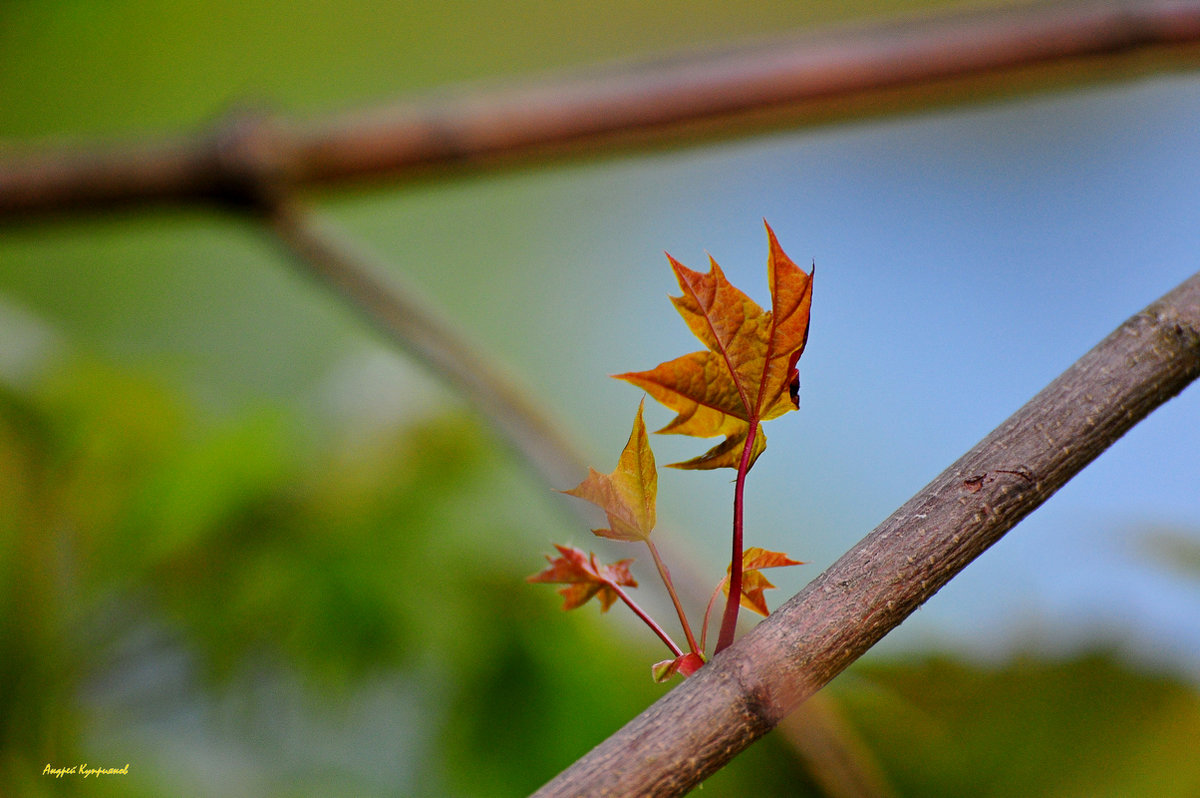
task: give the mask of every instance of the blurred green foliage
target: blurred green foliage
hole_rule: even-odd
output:
[[[0,390],[0,795],[521,795],[534,789],[662,694],[647,670],[657,652],[637,625],[589,611],[562,613],[552,592],[522,582],[551,537],[566,535],[539,495],[469,420],[448,415],[354,439],[312,431],[313,421],[270,407],[215,421],[154,380],[93,360],[75,359]],[[1200,786],[1200,764],[1190,754],[1200,733],[1200,698],[1194,689],[1162,675],[1140,674],[1101,654],[1058,663],[1028,659],[986,668],[946,658],[859,665],[829,691],[870,757],[899,795],[1193,795]],[[704,795],[817,795],[801,757],[776,733],[706,783]],[[129,777],[52,779],[41,771],[79,763],[132,768]]]
[[[0,404],[0,461],[3,465],[0,672],[0,794],[56,794],[75,782],[40,778],[43,766],[94,760],[103,752],[132,763],[133,776],[108,789],[175,795],[181,788],[226,795],[203,775],[211,743],[193,740],[195,715],[224,717],[212,732],[229,744],[255,745],[279,720],[257,705],[256,694],[295,696],[315,716],[333,715],[394,678],[417,694],[391,710],[416,720],[362,761],[384,775],[376,793],[410,782],[421,794],[502,795],[531,791],[662,693],[648,678],[653,644],[622,646],[623,631],[637,639],[640,628],[590,613],[560,613],[555,595],[522,582],[554,535],[548,495],[531,489],[470,421],[445,415],[348,443],[333,436],[308,434],[297,417],[269,408],[214,422],[154,381],[94,361],[76,361],[56,367],[27,387],[5,386]],[[255,762],[249,782],[266,779],[274,794],[327,795],[332,785],[356,785],[354,794],[368,794],[372,783],[336,757],[303,756],[320,739],[303,739],[300,723],[300,769],[278,772],[277,755]],[[429,752],[427,757],[395,763],[383,754],[399,743]],[[357,740],[363,733],[346,717],[335,732]]]
[[[558,616],[551,599],[519,581],[539,562],[530,527],[548,537],[546,515],[470,422],[449,416],[379,435],[349,451],[331,441],[318,448],[283,411],[265,409],[214,424],[155,383],[94,363],[76,362],[55,370],[30,390],[4,389],[0,415],[0,463],[4,464],[1,648],[0,750],[5,751],[4,782],[15,785],[44,765],[87,758],[87,737],[113,733],[89,726],[97,706],[110,713],[111,690],[92,693],[98,683],[120,684],[121,702],[140,702],[129,673],[168,667],[130,644],[150,629],[188,662],[196,691],[221,691],[259,664],[297,674],[326,700],[346,695],[380,674],[410,670],[448,685],[445,708],[457,732],[445,738],[447,749],[474,753],[475,773],[487,773],[478,752],[500,753],[495,745],[466,746],[492,736],[534,752],[503,728],[528,713],[514,713],[531,680],[556,679],[582,706],[567,709],[557,698],[531,715],[531,727],[560,726],[541,769],[500,756],[497,767],[529,783],[595,740],[594,722],[618,723],[654,693],[648,684],[604,698],[610,690],[579,690],[578,676],[641,673],[587,627],[596,620]],[[476,712],[482,688],[501,725],[479,725],[489,715]],[[410,731],[416,737],[436,737],[446,721]],[[513,783],[490,777],[483,784]]]
[[[1166,674],[1139,672],[1110,652],[1097,651],[1060,662],[1034,656],[1016,656],[1001,665],[981,667],[947,657],[934,656],[916,662],[866,663],[855,667],[836,691],[902,796],[1189,796],[1200,794],[1200,760],[1194,755],[1200,735],[1200,693]]]

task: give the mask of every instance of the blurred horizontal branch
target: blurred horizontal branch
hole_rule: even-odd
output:
[[[865,652],[1133,426],[1200,376],[1200,276],[1199,272],[1114,331],[763,622],[539,791],[541,797],[614,795],[673,796],[687,792],[768,731]]]
[[[301,123],[256,116],[234,117],[207,134],[117,145],[55,148],[0,160],[0,217],[102,209],[133,202],[236,202],[267,180],[303,188],[368,179],[402,180],[541,160],[730,136],[1043,87],[1196,66],[1200,61],[1200,0],[1151,0],[1143,2],[1071,2],[917,18],[792,36],[730,50],[706,52],[640,64],[620,65],[519,87],[470,91],[401,103],[372,111]]]

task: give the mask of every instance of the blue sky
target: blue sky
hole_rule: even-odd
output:
[[[561,282],[551,273],[530,278],[556,308],[537,322],[560,325],[548,352],[521,365],[569,423],[587,429],[599,469],[610,469],[640,397],[602,375],[650,366],[696,347],[665,297],[675,290],[662,250],[699,269],[711,252],[735,284],[765,302],[765,216],[794,260],[817,263],[811,340],[801,364],[802,410],[768,425],[770,448],[754,471],[749,496],[750,539],[813,563],[779,582],[789,593],[828,564],[1126,318],[1200,269],[1200,82],[1193,77],[1166,78],[882,121],[868,121],[578,169],[568,187],[544,189],[549,225],[563,231],[573,268]],[[1023,646],[1059,648],[1099,639],[1200,674],[1200,582],[1164,568],[1146,553],[1144,534],[1167,529],[1200,541],[1200,390],[1194,386],[1135,429],[924,607],[883,645],[890,650],[933,643],[987,653]],[[727,535],[729,475],[666,473],[660,513],[719,558]],[[699,453],[703,441],[654,438],[662,463]],[[648,423],[662,425],[671,414],[648,407]]]

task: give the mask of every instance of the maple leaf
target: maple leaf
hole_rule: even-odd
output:
[[[766,550],[760,547],[750,547],[743,552],[742,570],[741,605],[765,617],[769,612],[762,590],[775,587],[758,569],[804,564],[800,561],[791,560],[786,554]],[[727,572],[720,585],[724,593],[728,596],[729,588],[729,577]]]
[[[652,370],[613,375],[640,387],[678,415],[659,432],[705,437],[725,436],[725,441],[698,457],[671,466],[691,469],[738,468],[752,426],[756,431],[749,463],[753,464],[766,445],[760,423],[798,408],[799,379],[796,364],[807,342],[811,301],[812,277],[785,255],[769,225],[764,222],[769,239],[768,279],[772,300],[772,310],[766,311],[728,281],[719,266],[711,257],[708,273],[695,272],[667,255],[683,295],[670,298],[683,320],[708,349],[665,362]]]
[[[606,612],[620,596],[616,586],[636,587],[637,583],[627,568],[633,559],[624,559],[610,565],[602,566],[598,565],[594,554],[586,554],[577,547],[554,544],[561,556],[556,558],[546,555],[549,566],[542,571],[526,578],[528,582],[558,583],[565,584],[557,592],[564,597],[563,610],[570,610],[582,606],[594,596],[600,601],[602,612]]]
[[[562,492],[588,501],[603,508],[610,528],[592,530],[597,536],[628,541],[647,541],[656,523],[657,472],[643,419],[644,399],[639,405],[631,434],[619,458],[616,469],[610,474],[602,474],[590,468],[587,476],[577,487]]]

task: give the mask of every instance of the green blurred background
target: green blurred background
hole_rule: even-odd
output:
[[[0,240],[0,795],[501,796],[531,792],[663,693],[648,668],[663,652],[623,611],[561,613],[551,589],[523,584],[553,540],[599,548],[555,495],[523,469],[455,395],[379,340],[324,288],[302,277],[254,222],[212,210],[146,209],[4,225]],[[652,365],[692,346],[662,296],[671,288],[661,249],[697,267],[704,247],[742,267],[753,294],[765,249],[758,220],[767,214],[794,258],[821,262],[808,371],[805,438],[772,437],[751,517],[767,544],[813,563],[781,583],[774,607],[1111,327],[1196,268],[1163,254],[1151,265],[1084,278],[1090,265],[1032,268],[1020,287],[986,286],[1010,328],[1047,323],[1046,359],[978,374],[961,357],[931,381],[913,350],[947,361],[932,342],[956,314],[979,315],[977,295],[959,289],[958,238],[926,239],[911,263],[899,235],[872,243],[878,271],[855,276],[851,257],[890,223],[868,197],[891,193],[897,231],[921,225],[918,198],[940,181],[978,197],[983,150],[1002,150],[1041,171],[1034,131],[1131,105],[1195,121],[1195,79],[1049,105],[1042,99],[897,124],[873,121],[727,144],[317,196],[317,205],[532,390],[573,433],[601,471],[612,468],[638,398],[603,375]],[[41,145],[197,130],[241,106],[302,117],[375,104],[465,81],[499,81],[913,9],[905,3],[687,2],[630,3],[108,2],[11,0],[0,5],[0,156]],[[990,634],[976,618],[917,635],[851,669],[787,737],[777,731],[704,785],[704,795],[819,795],[802,727],[833,728],[854,772],[883,795],[1190,795],[1200,794],[1200,654],[1188,636],[1168,658],[1110,628],[1074,623],[1071,646],[1054,646],[1062,621],[1032,599],[1020,609],[1034,634]],[[1196,449],[1175,466],[1126,449],[1130,470],[1178,484],[1179,509],[1154,517],[1132,502],[1128,524],[1155,528],[1156,556],[1182,566],[1177,582],[1150,568],[1157,604],[1196,617]],[[727,479],[663,476],[663,525],[692,531],[700,569],[721,575]],[[945,289],[930,310],[863,310],[904,269],[927,271]],[[1159,240],[1194,242],[1196,186],[1190,181],[1154,230],[1132,244],[1143,256]],[[1150,186],[1167,170],[1094,135],[1080,156]],[[944,141],[965,141],[961,162],[929,171],[908,137],[945,150]],[[1164,440],[1195,434],[1195,389],[1158,434]],[[130,766],[129,776],[49,778],[44,766]],[[917,387],[970,403],[971,412],[918,418],[929,401]],[[821,212],[856,207],[855,233],[824,233]],[[859,375],[878,371],[888,381],[882,406],[862,413],[854,402],[881,393]],[[802,159],[809,181],[773,182],[789,158]],[[880,320],[862,342],[840,327],[860,315]],[[1018,172],[1008,190],[1046,197],[1047,186]],[[690,443],[666,442],[661,461],[694,455]],[[1111,294],[1083,301],[1080,284],[1108,281]],[[781,519],[799,519],[803,537],[779,540]],[[849,432],[832,408],[873,421]],[[1103,482],[1079,494],[1102,514]],[[691,499],[698,491],[719,494],[717,509]],[[978,229],[998,230],[1003,223],[981,211]],[[1041,213],[1021,193],[1007,205]],[[849,460],[881,466],[863,478]],[[813,188],[836,179],[848,195]],[[1011,257],[1012,238],[990,242]]]

